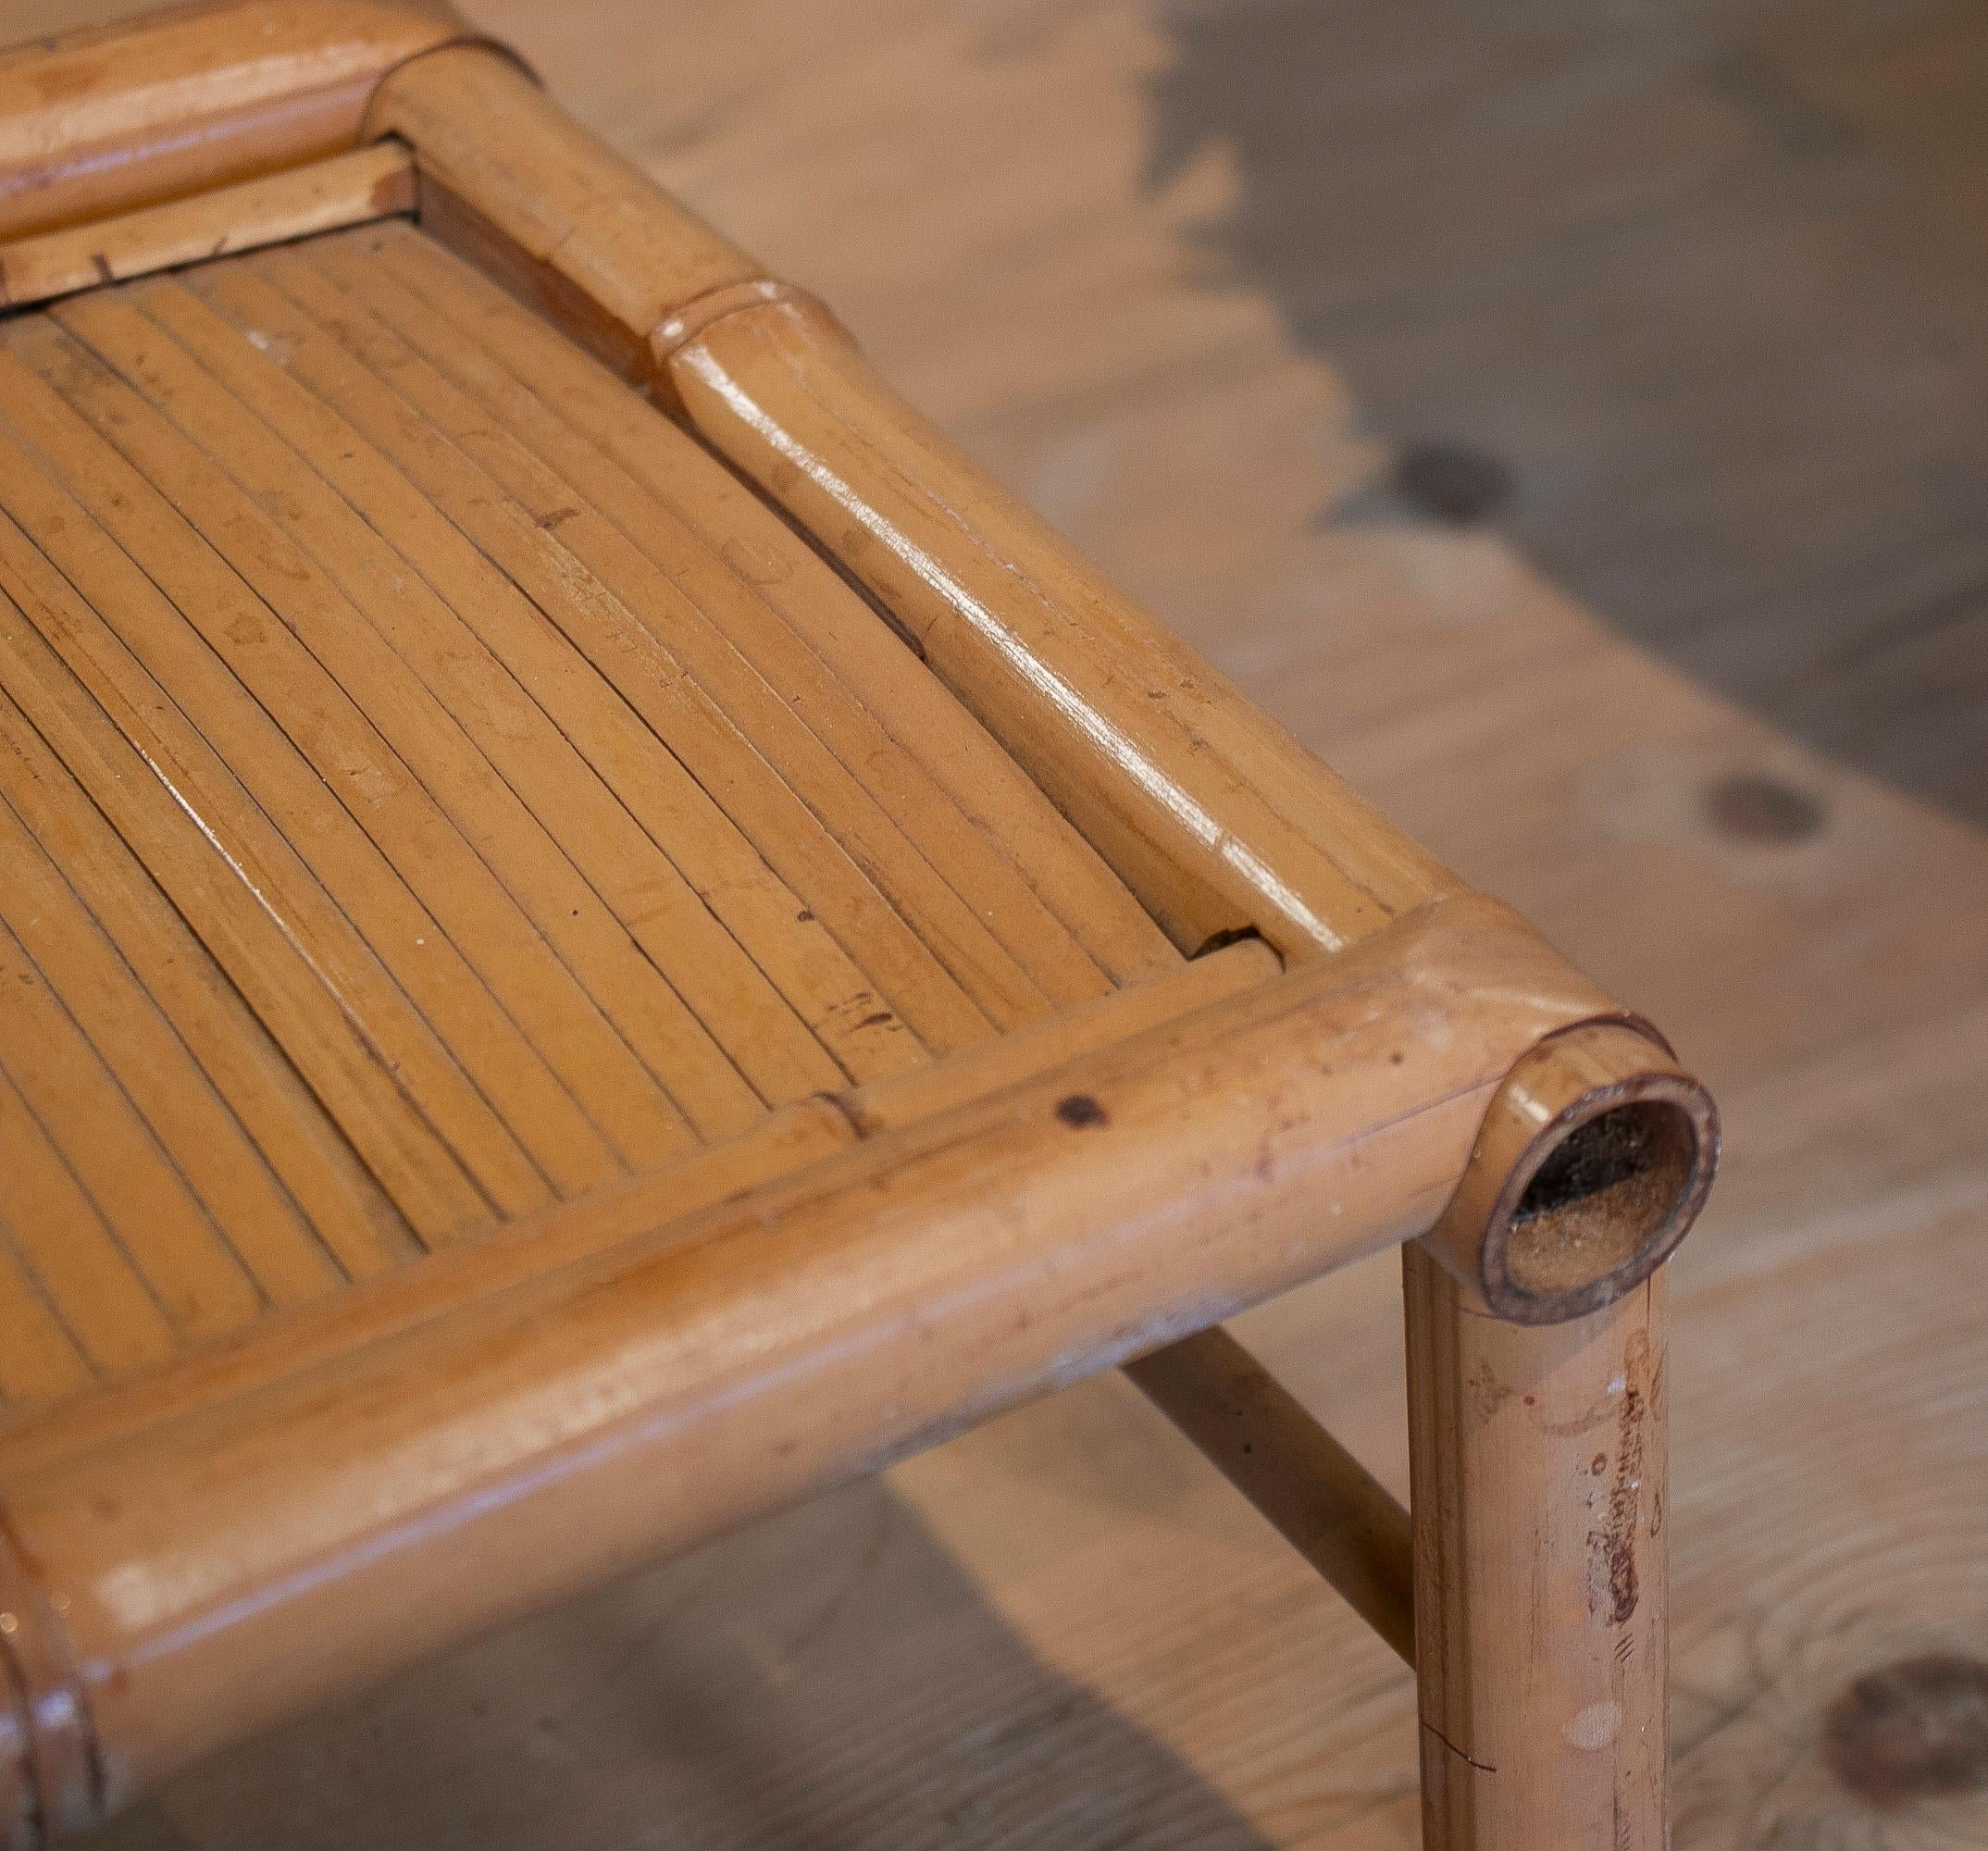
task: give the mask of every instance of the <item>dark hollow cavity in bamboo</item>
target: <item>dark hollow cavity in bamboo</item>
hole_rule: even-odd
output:
[[[1651,1037],[1622,1025],[1588,1025],[1546,1040],[1517,1063],[1489,1108],[1457,1194],[1428,1239],[1454,1274],[1498,1316],[1524,1323],[1551,1323],[1579,1317],[1618,1298],[1655,1270],[1688,1231],[1708,1190],[1720,1147],[1716,1112],[1707,1092]]]

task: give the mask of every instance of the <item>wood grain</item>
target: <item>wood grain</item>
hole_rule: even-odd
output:
[[[1979,1582],[1987,1423],[1977,1315],[1984,1193],[1976,1117],[1988,1031],[1988,852],[1974,834],[1798,747],[1621,648],[1609,606],[1583,608],[1491,539],[1405,514],[1346,362],[1360,314],[1303,356],[1249,282],[1211,278],[1185,254],[1236,197],[1219,148],[1145,192],[1157,125],[1148,80],[1179,56],[1178,25],[1118,4],[958,17],[878,6],[845,22],[746,4],[705,8],[695,24],[605,0],[560,11],[484,5],[585,116],[779,267],[821,288],[908,393],[1449,863],[1500,888],[1668,1025],[1726,1104],[1733,1156],[1710,1222],[1678,1262],[1672,1374],[1679,1845],[1974,1844],[1984,1828],[1978,1796],[1919,1796],[1880,1810],[1843,1785],[1823,1756],[1825,1713],[1858,1675],[1930,1650],[1988,1655]],[[189,1777],[106,1841],[127,1845],[562,1845],[658,1831],[678,1845],[1303,1845],[1358,1851],[1413,1844],[1414,1721],[1405,1675],[1134,1394],[1101,1382],[354,1702]],[[1392,1270],[1384,1266],[1255,1314],[1248,1335],[1398,1494],[1406,1493]],[[1923,177],[1905,255],[1945,270],[1956,315],[1979,297],[1953,177],[1973,144],[1964,30],[1932,8],[1892,18],[1899,56],[1858,61]],[[1382,319],[1410,357],[1461,355],[1420,417],[1441,420],[1457,378],[1510,392],[1511,370],[1421,314],[1473,303],[1391,267],[1402,230],[1448,180],[1428,170],[1426,120],[1385,87],[1386,145],[1344,118],[1397,177],[1363,254],[1320,246],[1403,287]],[[1821,828],[1785,846],[1733,834],[1705,795],[1739,773],[1783,779],[1821,804]],[[1641,423],[1607,380],[1584,390],[1597,455],[1632,455]],[[1790,416],[1828,410],[1844,368],[1792,368]],[[1670,12],[1620,56],[1671,82]],[[1816,9],[1791,9],[1771,51],[1779,65],[1820,46]],[[1771,447],[1747,478],[1770,500],[1810,480]],[[1797,227],[1821,225],[1795,156],[1776,198]],[[1556,212],[1569,163],[1509,193]],[[1634,223],[1633,203],[1605,198],[1568,229]],[[1829,571],[1849,617],[1869,608],[1856,565]],[[1627,545],[1620,569],[1662,583],[1669,565]],[[1675,358],[1651,367],[1652,404],[1683,390]],[[1897,506],[1856,491],[1882,545]],[[1372,68],[1358,43],[1336,68],[1356,93]],[[1315,199],[1319,160],[1277,155]],[[1944,632],[1925,643],[1927,673],[1954,670]],[[1650,452],[1657,487],[1685,488],[1680,466]],[[1478,227],[1495,245],[1506,208],[1491,199]],[[1495,115],[1502,84],[1470,92]]]
[[[775,266],[830,298],[881,368],[1179,631],[1455,867],[1497,886],[1663,1024],[1722,1099],[1731,1154],[1708,1221],[1675,1262],[1671,1378],[1678,1845],[1743,1851],[1768,1845],[1967,1845],[1988,1831],[1978,1795],[1870,1808],[1822,1759],[1823,1715],[1854,1675],[1930,1648],[1988,1656],[1979,1292],[1984,1185],[1977,1119],[1956,1104],[1988,1085],[1988,849],[1975,834],[1805,750],[1622,647],[1609,603],[1581,605],[1493,538],[1405,511],[1344,355],[1364,328],[1488,394],[1511,379],[1506,347],[1441,331],[1472,313],[1447,261],[1425,280],[1391,263],[1455,170],[1431,171],[1412,83],[1373,87],[1374,41],[1344,19],[1341,134],[1386,158],[1390,190],[1340,267],[1401,285],[1383,317],[1348,319],[1303,354],[1250,280],[1211,276],[1195,250],[1236,203],[1238,177],[1217,147],[1149,192],[1157,78],[1179,56],[1182,24],[1236,10],[1006,6],[972,18],[881,5],[841,19],[771,5],[713,6],[695,23],[601,0],[560,11],[483,5],[583,116]],[[1408,1675],[1134,1391],[1108,1381],[1058,1398],[857,1488],[602,1594],[187,1778],[118,1842],[141,1846],[562,1845],[652,1832],[673,1846],[1155,1846],[1399,1851],[1416,1842],[1415,1726]],[[1397,1268],[1385,1262],[1252,1315],[1244,1334],[1399,1496],[1406,1496]],[[1917,91],[1861,65],[1921,156],[1917,256],[1957,278],[1948,303],[1975,301],[1963,70],[1925,50]],[[1660,92],[1680,79],[1671,8],[1629,41],[1540,14],[1537,37],[1472,16],[1521,68],[1561,33]],[[1823,803],[1823,827],[1783,848],[1728,833],[1704,794],[1737,772],[1780,777]],[[1550,219],[1576,173],[1597,174],[1596,206],[1563,222],[1583,266],[1604,267],[1580,230],[1643,223],[1591,164],[1557,164],[1484,205],[1480,247],[1495,248],[1516,204]],[[1645,458],[1671,495],[1713,490],[1637,447],[1642,416],[1603,378],[1584,389],[1597,457]],[[1771,50],[1786,64],[1860,11],[1794,8]],[[1747,483],[1791,506],[1814,450],[1763,453]],[[1788,417],[1827,419],[1843,371],[1790,372]],[[1410,73],[1462,19],[1441,10],[1398,27]],[[1794,157],[1771,195],[1797,228],[1826,224]],[[1902,45],[1965,45],[1952,19],[1890,15]],[[1275,155],[1306,199],[1335,201],[1302,138]],[[1670,560],[1621,546],[1618,570],[1661,587]],[[1649,403],[1685,390],[1675,356],[1651,370]],[[1849,612],[1864,604],[1855,565],[1826,575]],[[1443,428],[1454,384],[1417,408],[1417,428]],[[1485,81],[1468,98],[1497,120],[1506,86]],[[1472,135],[1467,167],[1486,175],[1497,137]]]
[[[1287,0],[1200,7],[1172,20],[1145,87],[1156,189],[1219,165],[1233,191],[1193,234],[1199,259],[1273,304],[1295,349],[1324,355],[1360,399],[1365,435],[1398,459],[1358,495],[1358,519],[1395,527],[1426,520],[1424,489],[1519,549],[1625,636],[1807,743],[1903,790],[1988,824],[1980,502],[1988,384],[1981,266],[1970,255],[1982,90],[1982,19],[1967,3],[1661,5],[1607,32],[1562,0],[1529,6],[1525,31],[1445,0],[1414,0],[1372,23]],[[1734,789],[1766,830],[1808,827],[1811,786]]]

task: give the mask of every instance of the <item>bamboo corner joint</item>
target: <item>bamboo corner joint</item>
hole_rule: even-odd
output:
[[[693,1546],[1078,1376],[1120,1365],[1419,1673],[1425,1843],[1452,1851],[1661,1847],[1666,1838],[1664,1262],[1700,1210],[1718,1158],[1714,1108],[1653,1027],[1583,979],[1507,908],[1466,889],[1133,605],[893,393],[819,303],[777,280],[557,110],[518,59],[440,8],[367,0],[225,0],[0,56],[0,294],[29,358],[106,345],[125,300],[194,340],[273,279],[301,317],[333,273],[426,278],[524,369],[546,367],[600,408],[600,497],[663,493],[664,451],[695,488],[697,517],[747,536],[727,553],[769,634],[803,634],[838,687],[888,690],[847,718],[850,735],[903,749],[909,783],[975,814],[948,754],[973,754],[1095,893],[1091,1000],[1002,1014],[994,977],[954,1040],[896,1070],[794,1086],[694,1149],[491,1223],[466,1240],[53,1400],[0,1403],[0,1845],[22,1851],[91,1825],[205,1752],[640,1561]],[[1226,1314],[1391,1244],[1403,1250],[1413,1495],[1403,1509],[1218,1324]],[[273,267],[208,289],[198,267],[332,238],[320,272]],[[0,503],[25,521],[30,451],[7,439]],[[267,1034],[308,1077],[302,1027],[251,998]],[[0,688],[26,708],[41,654],[0,655]],[[0,1181],[0,1242],[47,1207]],[[124,294],[186,267],[193,301]],[[237,984],[232,938],[192,928]],[[0,546],[0,587],[25,611],[27,594]],[[824,758],[826,788],[870,800]],[[117,824],[143,862],[145,816]]]

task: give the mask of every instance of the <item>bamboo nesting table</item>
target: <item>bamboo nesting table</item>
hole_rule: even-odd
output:
[[[444,13],[354,0],[236,0],[0,58],[0,1840],[23,1847],[88,1826],[197,1756],[335,1691],[914,1450],[1037,1392],[1120,1364],[1421,1672],[1426,1842],[1445,1847],[1660,1846],[1665,1806],[1662,1262],[1697,1211],[1717,1154],[1712,1108],[1656,1034],[1381,820],[897,401],[820,304],[760,268],[564,117],[513,58]],[[1232,1311],[1393,1244],[1405,1253],[1413,1490],[1410,1520],[1217,1325]]]

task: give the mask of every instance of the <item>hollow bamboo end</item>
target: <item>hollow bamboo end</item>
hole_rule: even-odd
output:
[[[1428,1238],[1431,1246],[1492,1313],[1512,1322],[1543,1325],[1572,1319],[1607,1306],[1649,1275],[1674,1250],[1702,1209],[1717,1164],[1720,1138],[1717,1112],[1708,1092],[1655,1041],[1629,1027],[1608,1025],[1579,1028],[1541,1044],[1516,1065],[1492,1101],[1457,1194]]]

